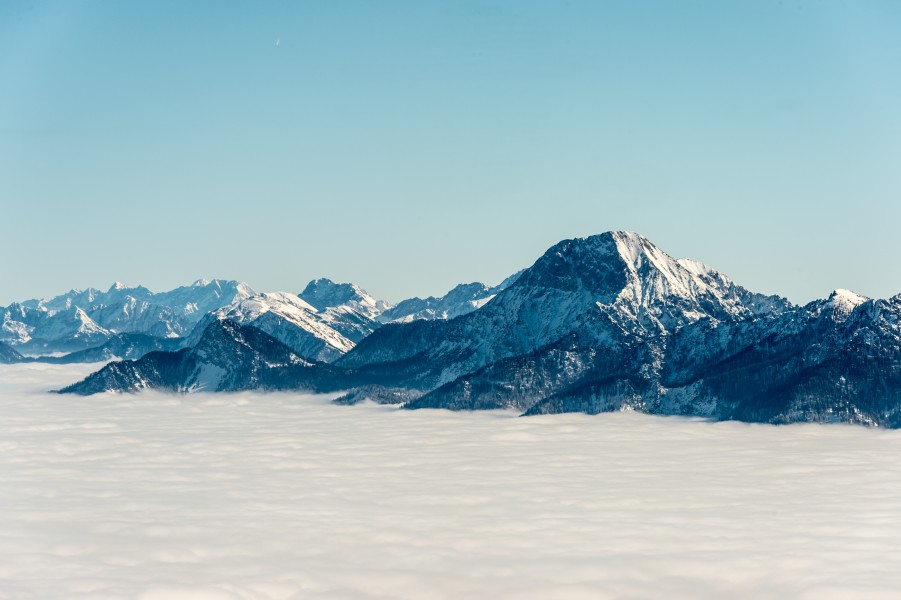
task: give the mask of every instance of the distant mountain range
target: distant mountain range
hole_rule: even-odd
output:
[[[796,306],[781,297],[753,293],[701,262],[672,258],[638,233],[610,232],[586,238],[566,240],[552,247],[531,266],[495,288],[476,283],[458,286],[442,298],[410,299],[393,306],[377,301],[356,286],[316,279],[298,295],[246,293],[210,308],[174,349],[118,343],[139,359],[114,362],[62,392],[85,394],[157,388],[178,391],[277,390],[346,391],[341,403],[369,400],[404,404],[405,408],[514,409],[526,415],[621,410],[776,423],[823,421],[901,427],[901,294],[887,300],[873,300],[842,290],[805,306]],[[71,304],[52,299],[42,305],[48,321],[75,308],[94,315],[73,298]],[[4,318],[4,331],[18,331],[27,322]],[[81,335],[103,336],[88,326]],[[29,345],[19,339],[12,352]]]
[[[73,290],[50,299],[24,301],[0,309],[0,341],[13,346],[24,354],[41,354],[76,351],[102,345],[118,334],[139,333],[161,338],[175,338],[185,336],[200,319],[211,311],[248,297],[256,293],[249,286],[235,281],[213,280],[198,280],[194,284],[177,288],[167,292],[153,293],[143,286],[129,287],[117,282],[105,292],[91,288],[84,290]]]
[[[443,297],[415,298],[405,300],[396,306],[374,298],[358,286],[324,279],[313,280],[297,295],[283,292],[259,293],[243,282],[220,280],[203,280],[166,292],[154,293],[142,286],[130,287],[115,282],[106,293],[95,289],[74,290],[47,300],[29,300],[0,309],[0,342],[33,360],[44,362],[90,362],[115,358],[137,358],[150,351],[194,346],[210,322],[224,320],[251,326],[271,335],[303,357],[329,362],[341,357],[384,323],[425,319],[445,319],[472,311],[486,302],[509,282],[493,287],[480,283],[460,284]],[[0,363],[14,360],[0,356]]]

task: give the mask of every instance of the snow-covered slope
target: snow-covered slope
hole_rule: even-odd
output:
[[[650,330],[666,331],[707,316],[718,318],[745,318],[754,314],[782,310],[791,305],[784,299],[754,295],[733,283],[730,279],[701,263],[685,259],[675,260],[642,236],[632,232],[612,232],[588,238],[562,242],[550,250],[519,281],[526,285],[562,290],[571,296],[581,296],[607,307],[625,320],[634,320]]]
[[[283,343],[300,356],[322,361],[335,360],[353,348],[355,344],[354,338],[361,339],[379,325],[375,322],[346,307],[318,309],[299,297],[288,293],[276,292],[258,294],[247,298],[209,314],[198,324],[186,341],[186,346],[193,346],[211,322],[218,320],[226,320],[258,329]]]

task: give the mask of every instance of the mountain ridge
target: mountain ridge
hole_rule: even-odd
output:
[[[208,312],[255,293],[249,286],[236,280],[197,280],[193,284],[155,293],[142,286],[129,287],[116,281],[106,292],[92,288],[73,290],[48,299],[34,299],[15,303],[0,309],[0,340],[29,352],[77,351],[101,345],[115,335],[121,333],[141,333],[162,337],[181,337]]]
[[[375,329],[330,364],[308,360],[303,366],[271,363],[265,358],[275,344],[292,350],[268,334],[246,334],[242,352],[246,361],[218,363],[219,356],[198,354],[196,346],[180,352],[193,353],[195,364],[215,365],[216,389],[302,389],[310,391],[352,390],[343,399],[348,404],[370,396],[379,401],[403,400],[405,408],[515,409],[526,415],[624,410],[779,423],[802,421],[837,421],[901,428],[901,294],[885,300],[874,300],[840,289],[826,298],[799,307],[778,296],[754,293],[700,261],[673,258],[634,232],[610,232],[556,243],[507,285],[471,311],[443,320],[388,321]],[[173,353],[154,353],[152,358],[113,363],[66,392],[131,391],[138,385],[193,390],[190,378],[173,383],[159,375],[161,361],[185,362]],[[320,293],[313,299],[326,311],[349,298]],[[359,288],[347,287],[316,279],[318,288],[361,295]],[[480,285],[469,290],[478,294],[488,287]]]

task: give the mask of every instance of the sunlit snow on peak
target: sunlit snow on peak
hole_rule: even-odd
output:
[[[864,303],[870,299],[847,289],[840,288],[835,290],[830,294],[829,299],[833,303],[856,307]]]

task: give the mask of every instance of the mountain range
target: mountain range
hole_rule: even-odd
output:
[[[118,334],[139,333],[161,338],[177,338],[186,335],[201,318],[209,312],[255,294],[254,290],[245,284],[234,281],[216,280],[199,280],[191,285],[160,293],[153,293],[143,286],[129,287],[117,282],[105,292],[95,289],[73,290],[49,299],[23,301],[0,309],[0,341],[13,346],[23,354],[42,354],[77,351],[102,345]]]
[[[258,293],[246,284],[235,281],[203,280],[162,293],[154,293],[142,286],[130,287],[115,282],[106,293],[92,288],[73,290],[50,299],[23,301],[0,309],[0,340],[28,360],[56,363],[91,362],[116,358],[137,358],[150,351],[194,346],[210,323],[219,319],[249,325],[271,335],[304,357],[329,362],[342,356],[384,323],[425,319],[444,319],[475,310],[511,281],[494,287],[479,283],[460,284],[443,297],[411,298],[395,306],[374,298],[358,286],[322,278],[310,282],[299,295],[284,292]],[[0,363],[18,360],[10,354],[5,358],[0,354]]]
[[[534,264],[496,287],[474,284],[460,285],[442,298],[411,299],[393,306],[376,300],[355,286],[316,279],[299,294],[250,294],[206,313],[176,349],[156,349],[135,360],[113,362],[62,392],[84,394],[157,388],[177,391],[262,389],[267,390],[345,391],[341,404],[365,400],[403,404],[405,408],[514,409],[525,415],[623,410],[776,423],[807,421],[846,422],[901,428],[901,295],[877,301],[843,290],[800,307],[780,297],[752,292],[699,261],[672,258],[643,237],[632,232],[609,232],[594,236],[563,241],[547,250]]]

